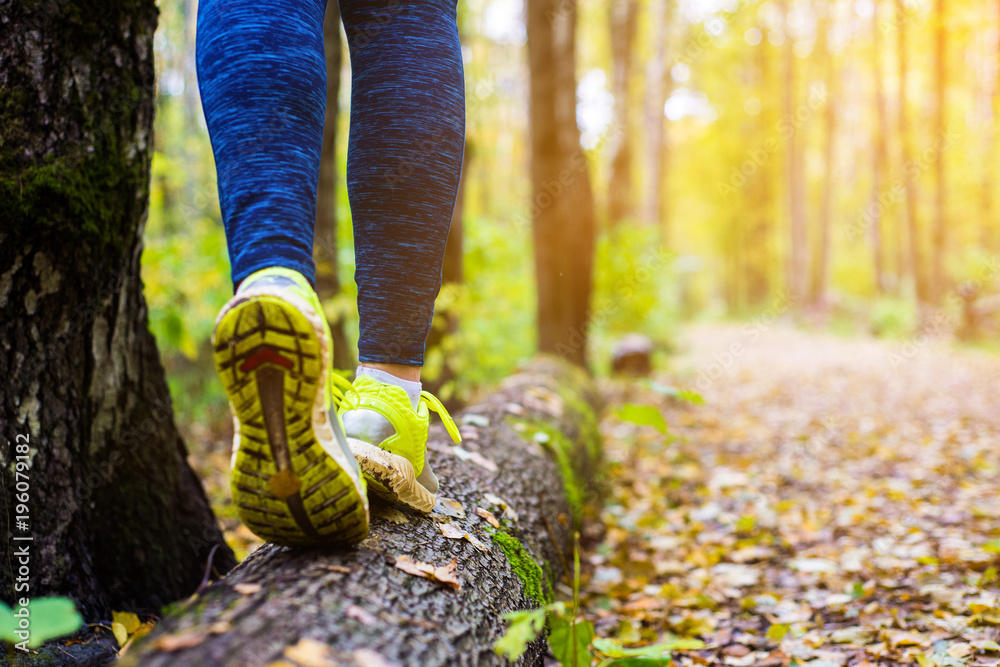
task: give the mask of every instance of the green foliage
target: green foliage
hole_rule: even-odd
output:
[[[549,618],[550,631],[549,636],[549,645],[553,654],[563,667],[589,667],[592,661],[592,656],[589,649],[595,633],[593,624],[590,620],[554,615]]]
[[[83,620],[77,610],[73,601],[65,597],[45,597],[31,600],[26,608],[18,606],[15,610],[0,602],[0,639],[12,643],[19,643],[26,640],[28,648],[35,648],[50,640],[74,633],[83,625]],[[22,618],[27,618],[29,636],[27,638],[16,633],[21,627],[20,622]],[[23,616],[26,610],[28,616]]]
[[[876,300],[872,306],[870,320],[870,325],[872,333],[878,336],[888,338],[906,338],[915,332],[918,321],[917,307],[913,301],[890,297],[884,297]]]
[[[657,408],[647,405],[641,405],[626,403],[616,409],[616,414],[620,420],[642,425],[647,425],[652,426],[662,433],[667,433],[667,424],[662,414]]]
[[[659,664],[668,665],[673,650],[694,650],[704,648],[704,643],[700,640],[694,639],[674,638],[652,645],[634,648],[623,647],[618,641],[606,638],[597,638],[593,640],[593,650],[609,659],[601,663],[601,667],[613,665],[619,666],[636,664],[645,667],[652,667]]]
[[[567,439],[559,430],[541,421],[518,419],[508,415],[507,420],[516,428],[525,433],[530,434],[532,439],[551,453],[560,470],[568,503],[572,512],[574,520],[578,525],[582,518],[583,502],[583,490],[579,482],[577,473],[574,467],[574,444]],[[591,445],[592,440],[588,440],[587,445]],[[586,414],[588,408],[580,414]]]
[[[636,332],[649,336],[656,343],[665,344],[671,342],[680,319],[681,303],[681,289],[674,267],[674,258],[662,243],[659,230],[654,226],[633,225],[616,228],[598,239],[596,251],[591,323],[588,331],[591,337],[591,356],[597,369],[607,369],[613,343],[624,334]]]
[[[701,394],[689,389],[676,387],[651,380],[646,380],[643,385],[661,394],[698,405],[704,405],[704,399]]]
[[[546,616],[546,608],[539,608],[525,611],[518,611],[506,613],[502,617],[507,623],[507,629],[505,633],[494,645],[495,652],[511,661],[518,659],[524,652],[528,644],[538,638],[544,628]]]

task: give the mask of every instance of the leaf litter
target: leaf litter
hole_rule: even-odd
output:
[[[775,326],[754,338],[738,327],[714,325],[691,329],[686,351],[669,376],[639,383],[608,382],[605,386],[611,407],[602,421],[610,489],[601,513],[599,544],[587,550],[582,606],[595,623],[604,655],[621,655],[612,646],[650,646],[676,639],[703,639],[705,649],[673,648],[673,664],[842,667],[880,665],[1000,665],[1000,398],[1000,358],[923,341],[913,344],[838,338]],[[703,406],[689,390],[661,390],[687,384],[704,396]],[[653,412],[640,406],[652,406],[664,417],[667,430]]]

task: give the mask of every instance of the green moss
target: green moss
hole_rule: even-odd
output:
[[[509,564],[514,572],[523,582],[526,594],[539,605],[549,602],[551,598],[551,587],[545,585],[546,579],[542,567],[538,565],[517,538],[501,531],[493,531],[492,536],[493,542],[499,545],[503,551]]]
[[[38,236],[41,231],[64,235],[109,258],[109,265],[134,244],[136,223],[145,208],[144,190],[147,186],[150,135],[145,125],[152,112],[153,78],[151,41],[157,10],[152,0],[116,3],[108,16],[104,4],[93,2],[55,3],[55,12],[48,19],[52,33],[61,35],[59,52],[46,67],[44,83],[37,83],[37,74],[26,65],[11,67],[11,94],[0,95],[0,216],[7,230]],[[121,62],[120,52],[131,53],[142,47],[145,58],[132,56]],[[38,95],[49,97],[49,107],[39,108]],[[87,63],[88,69],[70,70],[71,63]],[[121,29],[105,29],[104,25],[129,26],[121,36]],[[105,20],[94,23],[93,16],[99,9]],[[20,8],[30,16],[33,5]]]
[[[575,523],[579,525],[582,518],[583,502],[584,493],[579,480],[579,476],[573,464],[574,446],[573,442],[558,430],[550,425],[540,421],[519,419],[508,417],[508,421],[514,425],[520,424],[520,429],[525,436],[534,440],[551,453],[560,470],[568,503]],[[590,447],[588,442],[588,453]]]

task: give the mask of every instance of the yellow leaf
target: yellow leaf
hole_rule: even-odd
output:
[[[134,634],[139,628],[142,625],[137,615],[131,612],[113,612],[113,622],[121,624],[128,635]]]
[[[119,622],[112,622],[112,631],[120,647],[123,646],[127,642],[128,634],[124,625]]]
[[[294,661],[303,667],[338,667],[330,654],[329,647],[324,643],[313,639],[303,638],[296,645],[286,647],[283,652],[284,656]]]

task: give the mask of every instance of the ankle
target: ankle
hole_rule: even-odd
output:
[[[373,362],[361,362],[361,367],[379,370],[390,374],[402,380],[413,382],[420,382],[420,375],[421,367],[417,366],[410,366],[398,364],[393,364]]]

